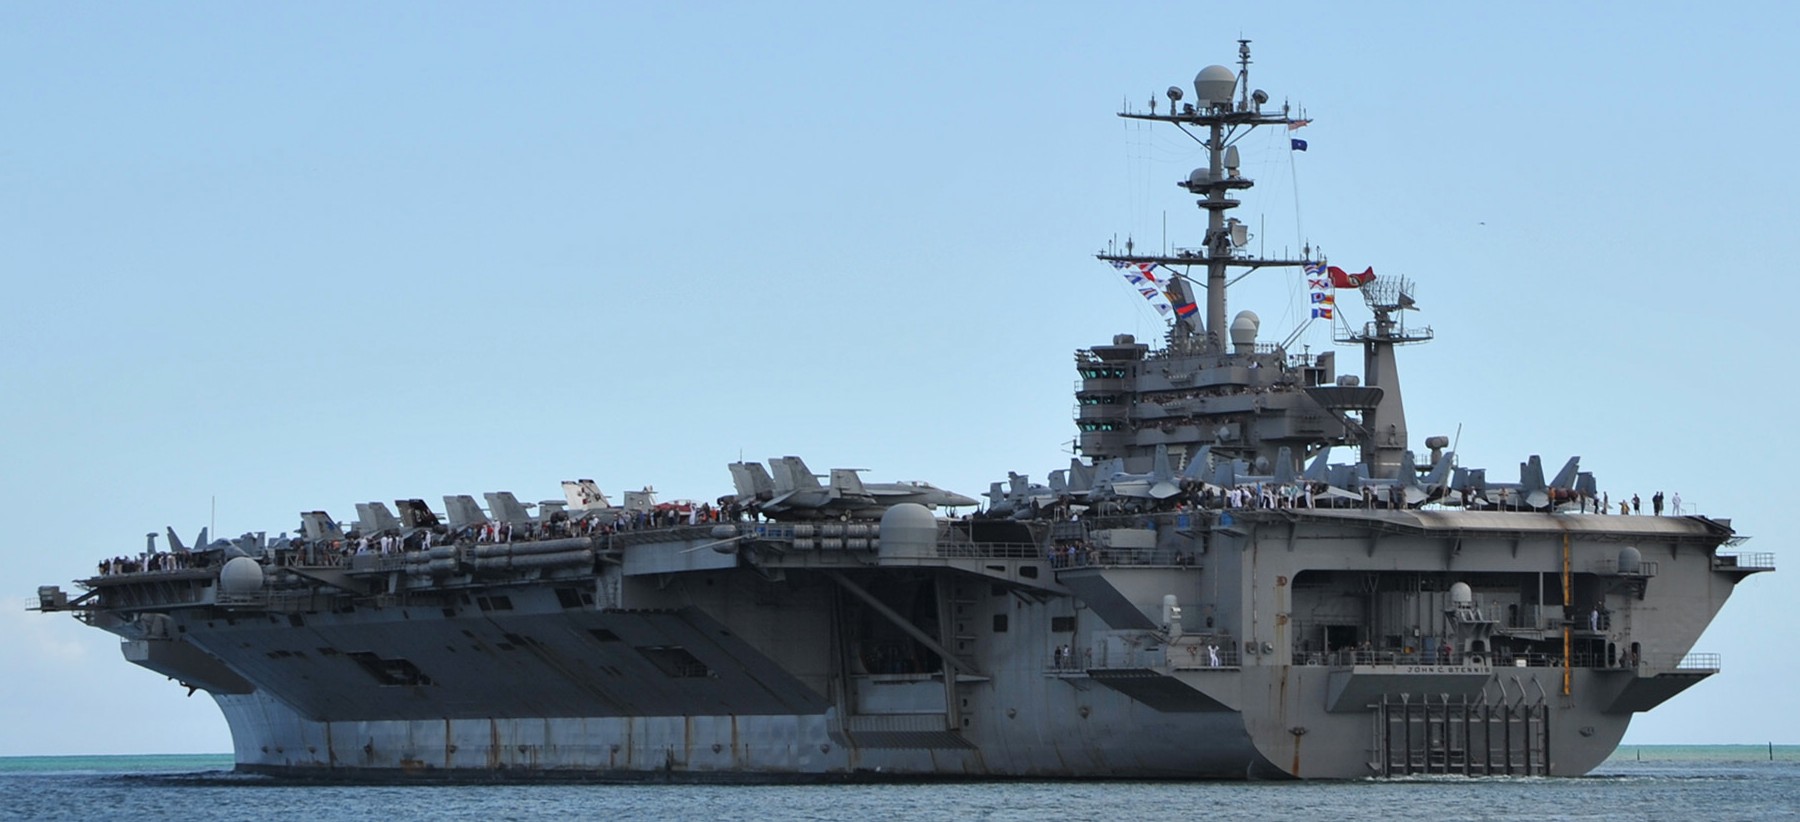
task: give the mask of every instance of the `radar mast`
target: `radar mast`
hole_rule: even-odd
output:
[[[1229,194],[1254,187],[1254,183],[1240,174],[1236,141],[1258,125],[1286,125],[1292,122],[1286,105],[1278,114],[1261,110],[1269,96],[1262,90],[1251,90],[1248,81],[1251,40],[1239,40],[1240,70],[1215,65],[1205,68],[1193,79],[1195,101],[1183,102],[1185,90],[1172,85],[1165,93],[1169,100],[1168,114],[1157,114],[1153,97],[1150,112],[1121,111],[1118,116],[1134,120],[1171,123],[1207,148],[1208,166],[1195,169],[1178,185],[1198,196],[1197,206],[1207,211],[1208,223],[1201,249],[1180,249],[1173,255],[1137,255],[1128,241],[1123,255],[1110,248],[1096,257],[1110,262],[1162,268],[1176,273],[1167,286],[1178,312],[1168,336],[1172,347],[1211,353],[1227,353],[1227,272],[1232,268],[1290,267],[1306,265],[1310,260],[1260,258],[1243,251],[1247,237],[1242,223],[1225,215],[1241,203]],[[1205,268],[1206,306],[1204,320],[1180,309],[1195,304],[1188,271],[1197,265]],[[1189,129],[1206,131],[1204,139]]]

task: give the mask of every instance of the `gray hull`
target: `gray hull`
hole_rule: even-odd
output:
[[[1576,457],[1548,480],[1538,455],[1521,462],[1517,484],[1456,464],[1449,436],[1425,437],[1426,461],[1411,449],[1395,350],[1430,340],[1409,281],[1343,271],[1309,255],[1287,260],[1252,255],[1245,222],[1227,216],[1252,185],[1235,147],[1248,129],[1306,125],[1248,84],[1250,47],[1240,40],[1237,69],[1213,66],[1128,119],[1178,127],[1206,148],[1207,161],[1179,183],[1207,214],[1201,244],[1148,254],[1129,238],[1097,255],[1171,313],[1157,346],[1127,335],[1075,352],[1077,458],[1042,486],[1017,473],[992,486],[980,515],[938,520],[924,505],[970,502],[924,483],[862,483],[854,469],[832,469],[825,485],[795,456],[728,465],[737,492],[711,506],[657,507],[647,488],[615,509],[591,480],[564,482],[565,499],[530,512],[511,492],[445,496],[444,522],[421,500],[358,504],[359,531],[347,533],[324,511],[303,512],[301,536],[268,541],[262,533],[117,563],[73,599],[54,586],[39,589],[41,609],[68,612],[124,638],[127,659],[215,696],[230,725],[240,769],[326,778],[793,779],[951,778],[1354,778],[1416,774],[1583,775],[1614,750],[1631,720],[1719,670],[1719,660],[1692,647],[1740,581],[1774,567],[1771,555],[1725,552],[1743,542],[1726,520],[1686,516],[1616,516]],[[1225,317],[1233,271],[1303,267],[1314,318],[1333,321],[1338,291],[1360,294],[1373,320],[1335,325],[1335,342],[1362,349],[1363,375],[1339,374],[1337,354],[1264,341],[1254,312]],[[1359,455],[1353,464],[1331,464],[1334,449]]]
[[[597,567],[410,578],[373,560],[338,573],[400,591],[367,597],[325,596],[307,582],[289,595],[222,596],[216,577],[190,571],[193,605],[102,612],[95,621],[127,636],[130,659],[213,693],[230,725],[243,770],[327,778],[487,778],[757,780],[916,778],[1352,778],[1409,773],[1577,775],[1596,767],[1616,746],[1630,719],[1716,671],[1687,657],[1688,647],[1745,569],[1711,551],[1724,532],[1702,519],[1583,519],[1545,514],[1236,511],[1135,516],[1144,544],[1070,561],[1007,545],[957,542],[959,522],[939,521],[924,542],[889,528],[863,551],[793,548],[791,532],[750,524],[739,552],[695,552],[714,532],[681,528],[601,549]],[[1560,536],[1594,526],[1568,543],[1571,585],[1577,592],[1608,591],[1634,604],[1578,630],[1531,602],[1565,549]],[[1503,620],[1478,622],[1480,641],[1454,637],[1454,586],[1376,583],[1380,567],[1436,567],[1439,578],[1465,580]],[[1663,550],[1654,571],[1621,572],[1609,558],[1621,539]],[[1419,624],[1435,633],[1381,651],[1331,648],[1332,637],[1407,635]],[[114,597],[167,595],[170,579],[127,580]],[[1157,622],[1172,601],[1188,603],[1175,627]],[[1066,534],[1072,522],[1016,525]],[[1454,657],[1424,649],[1457,642]]]

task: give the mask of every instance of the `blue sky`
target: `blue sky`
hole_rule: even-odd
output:
[[[1203,218],[1175,186],[1199,156],[1191,142],[1114,118],[1254,40],[1252,83],[1314,117],[1298,156],[1274,130],[1244,142],[1245,170],[1262,184],[1239,213],[1270,253],[1311,243],[1344,267],[1412,277],[1437,341],[1400,352],[1413,436],[1456,435],[1462,461],[1500,475],[1534,452],[1554,467],[1575,453],[1614,497],[1665,490],[1757,537],[1743,549],[1788,555],[1782,524],[1797,461],[1786,376],[1792,307],[1778,263],[1795,221],[1793,32],[1800,14],[1785,4],[1345,4],[987,4],[188,4],[172,7],[63,3],[0,6],[0,193],[0,491],[15,524],[0,539],[13,604],[0,609],[0,754],[229,751],[228,732],[210,701],[122,660],[111,635],[22,610],[38,584],[67,583],[168,525],[191,537],[216,512],[217,533],[294,530],[301,509],[353,517],[353,502],[501,490],[554,499],[561,479],[593,476],[609,493],[652,484],[666,497],[714,498],[730,488],[724,462],[788,454],[976,494],[1011,469],[1040,476],[1068,460],[1073,350],[1127,332],[1155,338],[1160,324],[1094,252],[1113,238],[1191,244]],[[1634,723],[1628,743],[1800,742],[1799,661],[1781,652],[1795,627],[1793,569],[1748,581],[1695,649],[1723,654],[1724,672]],[[1233,291],[1231,307],[1260,313],[1267,338],[1287,335],[1305,297],[1295,274],[1268,273]],[[1303,335],[1315,351],[1331,344],[1317,325]]]

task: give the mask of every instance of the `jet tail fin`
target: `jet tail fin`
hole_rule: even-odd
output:
[[[1446,452],[1441,455],[1437,464],[1423,480],[1423,485],[1429,489],[1435,489],[1446,488],[1454,461],[1454,452]]]
[[[1092,489],[1095,474],[1093,466],[1085,464],[1076,458],[1071,458],[1069,473],[1070,482],[1069,489],[1071,493],[1085,493]]]
[[[175,553],[184,554],[190,551],[178,536],[172,526],[166,528],[166,535],[168,539],[171,551]]]
[[[748,469],[748,465],[743,462],[732,462],[727,465],[728,470],[731,475],[736,496],[738,500],[750,500],[756,498],[756,492],[753,479]]]
[[[400,522],[389,510],[383,502],[356,503],[359,526],[366,534],[375,534],[392,530],[399,530],[402,526]]]
[[[1574,490],[1579,473],[1579,456],[1573,456],[1549,483],[1549,488],[1561,490]]]
[[[375,533],[380,530],[375,521],[375,517],[369,503],[354,503],[357,515],[358,528],[364,533]]]
[[[599,489],[596,482],[591,479],[582,479],[574,481],[565,481],[561,482],[570,510],[581,511],[612,508],[612,506],[605,494]]]
[[[399,511],[399,515],[406,528],[434,528],[440,524],[440,520],[422,499],[409,499],[405,500],[396,500],[395,504]]]
[[[831,497],[838,499],[850,498],[848,499],[865,498],[869,496],[855,469],[831,469],[829,473]]]
[[[1419,485],[1419,477],[1415,457],[1412,451],[1406,450],[1402,454],[1396,479],[1399,484],[1406,487],[1415,487]]]
[[[513,524],[525,524],[535,521],[527,508],[510,492],[487,492],[483,495],[487,502],[489,510],[497,521]]]
[[[775,493],[779,495],[791,494],[799,488],[798,482],[794,475],[792,464],[784,458],[770,458],[768,463],[771,474]]]
[[[794,489],[807,490],[823,488],[817,476],[813,474],[800,457],[791,455],[780,458],[780,462],[787,466],[790,480]],[[776,460],[771,460],[771,466],[775,464]]]
[[[1236,475],[1237,459],[1225,459],[1219,461],[1214,468],[1209,482],[1218,488],[1233,488],[1236,484]]]
[[[1211,470],[1211,444],[1200,447],[1190,456],[1181,474],[1181,478],[1186,481],[1203,482],[1209,479],[1208,475]]]
[[[753,493],[756,499],[767,500],[774,496],[775,488],[772,478],[766,468],[761,463],[751,462],[745,464],[745,469],[749,476]]]
[[[488,518],[470,495],[444,495],[444,500],[451,529],[461,529],[465,527],[486,525]]]
[[[639,491],[624,491],[624,508],[628,511],[651,511],[656,507],[655,493],[653,489],[648,486]]]
[[[333,518],[324,511],[313,511],[301,513],[303,534],[309,540],[341,539],[343,533]]]
[[[1531,455],[1527,462],[1521,465],[1521,497],[1524,503],[1535,508],[1542,508],[1549,504],[1550,498],[1544,478],[1540,455]]]
[[[1402,490],[1401,495],[1405,502],[1412,505],[1423,503],[1429,497],[1425,487],[1421,482],[1417,467],[1415,455],[1409,449],[1403,452],[1399,470],[1399,475],[1396,479]]]
[[[1538,455],[1532,455],[1527,461],[1521,464],[1521,488],[1526,491],[1543,490],[1547,488],[1544,478],[1541,459]]]
[[[1296,481],[1296,477],[1291,449],[1287,446],[1282,446],[1278,450],[1272,474],[1272,482],[1276,485],[1291,485]]]
[[[1313,483],[1322,483],[1328,481],[1328,461],[1331,449],[1327,447],[1322,449],[1302,475],[1301,479],[1306,482]]]
[[[1179,493],[1179,487],[1166,444],[1158,444],[1155,451],[1150,479],[1149,495],[1156,499],[1166,499]]]

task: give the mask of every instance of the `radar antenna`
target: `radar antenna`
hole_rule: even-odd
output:
[[[1235,139],[1259,125],[1289,125],[1288,111],[1263,112],[1269,94],[1249,88],[1250,39],[1239,39],[1239,70],[1214,65],[1201,70],[1193,81],[1194,101],[1185,103],[1186,93],[1173,85],[1164,94],[1169,100],[1168,114],[1121,111],[1120,118],[1171,123],[1205,145],[1209,162],[1176,183],[1198,197],[1197,206],[1207,213],[1207,228],[1200,248],[1174,248],[1171,253],[1152,255],[1136,254],[1129,241],[1122,256],[1111,249],[1096,256],[1112,263],[1158,266],[1177,273],[1170,280],[1167,293],[1176,315],[1168,337],[1172,347],[1223,354],[1228,352],[1227,295],[1229,268],[1300,267],[1312,261],[1261,257],[1251,252],[1247,227],[1240,221],[1226,218],[1225,213],[1241,204],[1229,194],[1254,187],[1254,182],[1242,175]],[[1202,317],[1192,291],[1194,282],[1205,287],[1205,311]],[[1204,277],[1186,273],[1195,266],[1204,267]],[[1204,139],[1188,131],[1192,128],[1206,132]]]

